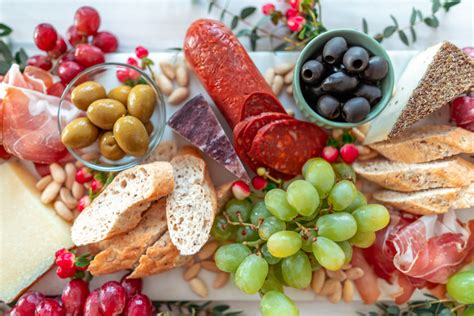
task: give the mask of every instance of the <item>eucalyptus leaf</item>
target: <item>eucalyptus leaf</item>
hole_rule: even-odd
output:
[[[459,4],[460,2],[461,4],[461,0],[447,0],[443,3],[443,7],[446,12],[448,12],[450,9],[452,7]]]
[[[9,63],[12,63],[13,61],[13,57],[9,47],[8,47],[4,41],[0,40],[0,61],[5,61]]]
[[[239,20],[237,16],[234,16],[231,22],[231,28],[232,30],[236,28],[238,25]]]
[[[26,67],[28,58],[28,56],[23,48],[21,48],[15,55],[15,60],[22,68]]]
[[[416,42],[417,38],[415,30],[413,27],[410,27],[410,30],[412,38],[412,42]]]
[[[222,21],[224,21],[225,16],[226,12],[226,10],[222,10],[222,12],[221,12],[219,20]]]
[[[417,12],[417,14],[420,20],[423,20],[423,15],[421,11],[420,10],[416,10]]]
[[[432,0],[432,12],[433,14],[437,12],[440,9],[441,5],[441,4],[439,0]]]
[[[386,38],[390,37],[392,35],[397,31],[397,27],[393,26],[389,26],[385,28],[383,32],[383,37]]]
[[[209,3],[208,10],[208,14],[210,14],[214,5],[214,1],[210,1]]]
[[[257,40],[261,38],[260,37],[257,33],[257,29],[253,29],[249,37],[250,38],[250,42],[252,51],[255,51],[257,46]]]
[[[249,29],[242,29],[238,31],[236,35],[238,37],[246,36],[250,36],[251,32],[251,30]]]
[[[0,37],[5,36],[7,36],[12,33],[13,30],[10,27],[3,23],[0,23]]]
[[[410,19],[410,25],[412,26],[416,23],[417,13],[415,8],[413,7]]]
[[[0,75],[5,75],[8,71],[10,69],[11,65],[9,62],[4,61],[0,61]]]
[[[256,7],[246,7],[242,9],[240,15],[241,18],[244,19],[248,17],[253,14],[256,10]]]
[[[405,33],[401,30],[399,30],[398,33],[400,40],[407,46],[409,46],[409,42],[408,38]]]
[[[369,30],[368,31],[368,26],[367,22],[365,18],[363,18],[362,21],[363,32],[366,34],[368,34]]]
[[[392,15],[390,15],[391,18],[394,23],[395,27],[398,28],[399,26],[397,19]]]
[[[424,23],[428,26],[433,28],[437,28],[439,26],[439,22],[435,15],[424,19]]]

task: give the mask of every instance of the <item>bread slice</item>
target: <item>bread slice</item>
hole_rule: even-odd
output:
[[[444,125],[430,125],[412,129],[408,132],[387,141],[371,144],[369,146],[390,160],[408,163],[416,163],[432,161],[441,159],[462,153],[466,153],[470,154],[474,153],[474,133],[464,129],[452,126]]]
[[[166,231],[163,236],[147,249],[145,254],[142,255],[137,266],[134,270],[128,277],[131,278],[140,278],[154,274],[156,274],[167,271],[182,265],[191,260],[192,256],[181,256],[178,250],[171,241],[169,232]]]
[[[398,162],[393,162],[388,160],[382,159],[366,162],[357,162],[353,164],[354,171],[366,179],[375,183],[385,188],[396,191],[409,192],[435,188],[454,188],[467,186],[474,182],[474,164],[458,157],[453,157],[442,160],[417,164],[410,164]]]
[[[103,192],[76,218],[71,231],[74,244],[78,246],[94,243],[110,238],[121,233],[127,232],[137,226],[142,217],[142,213],[149,208],[151,202],[167,195],[172,192],[174,185],[173,168],[169,162],[155,162],[150,164],[136,166],[120,173],[115,177],[111,184],[107,186]]]
[[[126,233],[118,235],[110,239],[101,242],[96,247],[103,250],[96,255],[90,264],[88,269],[92,275],[96,276],[133,268],[147,248],[152,245],[167,231],[166,210],[166,198],[153,203],[149,209],[144,213],[143,217],[138,226]]]
[[[149,163],[157,161],[167,161],[169,162],[177,153],[177,144],[175,140],[170,140],[166,141],[161,141],[153,153],[146,159],[144,163]]]
[[[171,239],[179,251],[181,255],[191,255],[198,252],[203,245],[207,242],[214,217],[217,211],[217,200],[215,190],[211,180],[205,163],[198,151],[193,148],[187,147],[180,151],[176,157],[170,161],[175,171],[175,190],[168,196],[166,210],[169,230]]]
[[[234,181],[230,181],[232,182],[228,182],[221,185],[216,188],[217,206],[217,211],[218,213],[222,211],[228,201],[233,197],[232,188]]]
[[[416,215],[421,215],[440,214],[448,212],[449,209],[455,209],[466,208],[474,206],[474,184],[472,184],[468,187],[462,188],[441,188],[422,191],[411,193],[404,193],[386,190],[373,193],[374,198],[382,203]]]

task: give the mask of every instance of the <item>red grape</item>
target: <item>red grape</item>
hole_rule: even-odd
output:
[[[143,286],[143,282],[142,279],[128,279],[127,276],[129,275],[124,275],[126,276],[123,276],[120,282],[122,287],[123,287],[127,295],[127,298],[129,298],[136,294],[140,294],[142,290]]]
[[[79,33],[76,26],[70,26],[67,31],[67,32],[66,36],[68,41],[72,46],[76,46],[78,44],[83,43],[87,41],[87,37],[83,35],[79,34]]]
[[[57,300],[49,298],[44,298],[37,306],[35,312],[35,316],[64,316],[66,315],[64,307],[60,304]]]
[[[323,148],[321,155],[322,158],[331,163],[335,162],[337,160],[339,153],[337,148],[331,146],[327,146]]]
[[[350,164],[354,162],[356,160],[359,155],[359,151],[358,150],[354,144],[346,144],[340,148],[340,154],[342,159],[345,163]]]
[[[76,46],[75,53],[75,57],[76,61],[85,66],[88,67],[105,62],[104,53],[98,48],[92,45],[88,44],[80,44]]]
[[[54,27],[50,24],[46,23],[42,23],[42,24],[37,25],[34,32],[34,41],[37,47],[41,50],[45,51],[49,51],[55,47],[57,38],[57,33]]]
[[[38,292],[28,292],[24,294],[23,294],[19,300],[17,302],[15,307],[16,311],[16,315],[25,316],[34,316],[35,314],[35,310],[38,304],[45,298],[44,295]]]
[[[65,89],[65,85],[60,82],[57,82],[55,83],[47,89],[47,94],[50,95],[58,97],[61,97]]]
[[[95,290],[89,294],[85,302],[84,309],[84,316],[102,316],[102,314],[100,310],[99,297],[99,289]]]
[[[64,287],[61,298],[65,309],[68,316],[77,316],[82,315],[85,303],[87,298],[89,294],[88,283],[80,279],[76,279],[71,281]]]
[[[116,36],[109,32],[103,31],[102,32],[98,32],[96,36],[95,36],[92,44],[99,48],[105,53],[111,53],[116,51],[118,47],[118,41],[116,37]]]
[[[60,63],[60,64],[57,70],[57,73],[61,80],[62,84],[67,84],[75,78],[84,68],[83,66],[73,61],[67,61]]]
[[[35,55],[28,58],[27,63],[28,65],[37,67],[42,69],[46,71],[49,71],[52,67],[52,63],[51,59],[47,56],[41,55]]]
[[[140,294],[136,294],[131,298],[127,304],[127,306],[124,315],[127,316],[150,316],[152,313],[152,305],[149,299],[146,295]]]
[[[56,59],[60,57],[62,55],[67,51],[67,45],[63,37],[59,36],[58,37],[54,48],[48,52],[48,54],[51,58]]]
[[[102,285],[99,291],[99,300],[100,308],[102,312],[105,316],[113,316],[122,313],[125,307],[126,299],[126,293],[124,289],[118,282],[114,281],[109,281]]]
[[[95,35],[99,29],[100,23],[100,17],[98,12],[94,8],[87,6],[83,6],[76,11],[74,19],[75,19],[75,25],[79,33],[86,35]]]
[[[458,126],[474,132],[474,98],[468,95],[469,96],[462,96],[457,98],[451,102],[451,118],[456,124]]]
[[[67,61],[73,61],[75,62],[74,50],[71,50],[69,51],[65,54],[63,55],[59,61],[60,61],[60,63]]]

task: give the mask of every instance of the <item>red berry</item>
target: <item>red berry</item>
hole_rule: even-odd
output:
[[[294,8],[298,9],[300,0],[289,0],[289,3],[292,8]]]
[[[76,11],[74,18],[75,22],[75,26],[76,26],[79,33],[85,35],[95,35],[99,29],[100,23],[100,17],[98,12],[94,8],[87,6],[83,6]]]
[[[305,18],[301,16],[294,16],[290,18],[289,18],[287,22],[287,25],[289,29],[293,32],[300,32],[306,22]]]
[[[105,283],[100,287],[99,294],[99,301],[100,309],[105,316],[110,316],[117,315],[123,312],[125,308],[126,298],[126,293],[122,286],[118,282],[114,281],[110,281]]]
[[[139,79],[141,75],[138,71],[131,69],[129,69],[128,74],[129,78],[133,80],[135,80]]]
[[[267,180],[264,178],[260,176],[255,176],[252,180],[252,186],[257,190],[261,190],[265,189],[268,184]]]
[[[58,257],[63,255],[63,254],[68,252],[68,250],[64,248],[60,249],[55,252],[55,258],[57,259]]]
[[[354,162],[356,160],[359,155],[359,151],[358,150],[354,144],[344,144],[340,149],[340,154],[342,159],[345,163],[350,164]]]
[[[67,61],[60,63],[59,67],[58,65],[57,73],[63,84],[67,84],[73,80],[80,72],[84,70],[83,66],[73,61]]]
[[[68,41],[72,46],[76,46],[77,44],[84,43],[87,41],[87,37],[79,33],[76,26],[73,25],[68,28],[66,35],[66,37]]]
[[[462,96],[457,98],[451,102],[451,118],[456,124],[458,126],[474,132],[474,98],[470,96]]]
[[[116,71],[116,75],[118,80],[123,83],[124,82],[130,79],[129,71],[126,69],[120,69]]]
[[[68,316],[78,316],[82,315],[85,303],[89,293],[88,283],[80,279],[76,279],[70,281],[64,288],[61,297],[64,307]]]
[[[59,253],[57,257],[56,258],[56,265],[59,267],[65,268],[69,268],[74,267],[75,263],[75,255],[72,253],[68,251],[64,251],[60,253]]]
[[[92,180],[93,179],[93,175],[89,170],[88,168],[84,167],[83,167],[76,171],[75,179],[78,183],[83,184]]]
[[[152,305],[150,300],[146,295],[140,294],[136,294],[131,298],[127,304],[124,316],[150,316],[152,313]]]
[[[96,289],[88,295],[84,307],[84,316],[102,316],[102,314],[100,310],[99,295],[99,289]]]
[[[323,148],[321,155],[322,158],[331,163],[335,162],[337,160],[339,153],[338,149],[334,147],[330,146],[327,146]]]
[[[103,52],[99,48],[89,44],[77,44],[75,51],[75,57],[76,61],[85,66],[88,67],[105,62],[105,57]]]
[[[37,306],[35,312],[35,316],[62,316],[66,315],[65,309],[63,307],[57,300],[49,298],[44,298]]]
[[[136,56],[140,59],[147,57],[149,53],[147,49],[141,46],[137,46],[135,50]]]
[[[52,96],[61,97],[65,89],[65,85],[60,82],[56,82],[47,89],[47,94]]]
[[[42,69],[46,71],[48,71],[52,68],[52,64],[51,60],[48,56],[40,55],[35,55],[28,58],[27,63],[30,66],[34,66]]]
[[[138,67],[138,62],[135,58],[131,57],[130,56],[127,60],[127,64],[137,67]]]
[[[129,275],[124,275],[126,276],[123,276],[120,282],[121,285],[124,289],[128,298],[129,298],[136,294],[140,294],[142,290],[143,284],[143,283],[142,279],[128,279],[127,276]]]
[[[57,39],[57,33],[54,27],[50,24],[46,23],[43,23],[36,26],[34,33],[34,41],[37,47],[41,50],[46,51],[50,51],[55,47]]]
[[[59,36],[58,37],[55,46],[52,50],[48,51],[48,54],[51,58],[56,59],[60,57],[62,55],[67,51],[67,45],[63,37]]]
[[[104,53],[111,53],[116,51],[118,47],[118,41],[116,37],[116,36],[109,32],[104,31],[102,32],[98,32],[96,36],[94,38],[92,44],[97,47],[101,49]]]
[[[34,316],[35,314],[35,310],[38,304],[45,298],[44,295],[38,292],[28,292],[24,294],[23,294],[17,302],[15,306],[15,314],[12,313],[11,315],[28,316]]]
[[[90,184],[91,189],[93,193],[96,193],[100,191],[103,187],[103,186],[102,182],[96,179],[93,179]]]
[[[80,212],[82,212],[86,207],[90,205],[91,201],[89,196],[87,195],[86,195],[81,198],[80,199],[77,206],[77,210]]]
[[[76,269],[75,267],[70,267],[72,268],[66,267],[58,267],[56,270],[56,275],[60,278],[62,279],[71,278],[75,275]]]
[[[297,10],[293,8],[289,8],[286,12],[285,15],[287,19],[289,19],[297,15],[298,15],[298,10]]]
[[[239,200],[243,200],[246,198],[250,196],[250,188],[248,184],[243,181],[239,180],[233,183],[231,189],[233,194],[235,198]]]
[[[262,6],[262,11],[264,15],[269,15],[275,11],[275,5],[272,3],[268,3]]]

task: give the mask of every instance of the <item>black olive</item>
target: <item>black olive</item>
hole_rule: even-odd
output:
[[[317,112],[322,116],[328,119],[333,119],[337,118],[340,114],[340,102],[335,98],[329,95],[325,95],[321,97],[320,97],[317,102]]]
[[[325,62],[329,64],[334,64],[340,61],[344,53],[347,49],[347,44],[346,40],[342,37],[335,37],[331,39],[325,44],[325,45],[323,49],[323,57]]]
[[[370,105],[367,99],[360,97],[350,98],[343,106],[342,113],[343,118],[348,122],[353,123],[359,122],[366,118],[370,111]]]
[[[312,84],[317,82],[322,76],[324,72],[324,66],[319,62],[315,60],[309,60],[304,63],[301,70],[301,76],[303,81],[308,84]]]
[[[323,59],[322,55],[320,54],[316,56],[315,60],[320,61],[318,62],[323,63],[324,60]]]
[[[309,88],[309,93],[314,100],[316,100],[324,94],[326,93],[322,90],[321,86],[312,86],[310,87]]]
[[[348,92],[354,89],[358,85],[359,81],[356,77],[350,76],[340,71],[329,76],[323,81],[321,86],[324,91],[330,92],[343,93]]]
[[[366,49],[358,46],[350,47],[346,52],[343,57],[343,64],[349,72],[360,72],[364,70],[367,66],[369,59],[369,55]]]
[[[374,56],[369,59],[368,65],[364,72],[362,73],[362,77],[365,79],[372,81],[377,81],[382,79],[385,78],[388,72],[388,64],[386,60],[379,56]]]
[[[354,93],[355,96],[362,97],[368,100],[371,106],[372,105],[373,105],[380,101],[380,100],[382,96],[382,92],[380,88],[374,85],[369,84],[361,83],[357,88]]]

